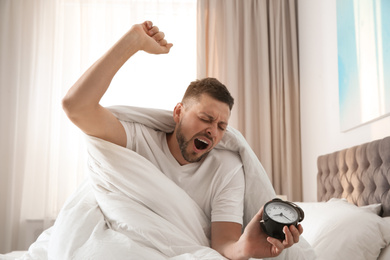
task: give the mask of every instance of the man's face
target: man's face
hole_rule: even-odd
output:
[[[226,130],[230,113],[229,106],[222,102],[216,100],[205,94],[204,93],[198,101],[193,101],[188,105],[181,107],[181,112],[180,117],[177,121],[176,138],[183,158],[188,162],[197,162],[201,160],[217,145],[222,138]]]

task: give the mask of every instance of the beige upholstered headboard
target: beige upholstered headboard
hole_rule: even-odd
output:
[[[318,168],[317,183],[317,195],[318,201],[326,201],[332,198],[345,198],[350,202],[359,206],[377,203],[382,203],[383,216],[390,216],[390,136],[383,139],[374,141],[324,155],[318,157],[317,164]]]

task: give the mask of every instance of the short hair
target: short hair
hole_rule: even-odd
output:
[[[183,97],[182,101],[184,104],[186,100],[193,98],[197,100],[201,97],[202,94],[206,94],[215,99],[222,102],[227,104],[231,111],[234,104],[234,99],[224,84],[223,84],[215,78],[209,77],[202,79],[191,82],[186,91]]]

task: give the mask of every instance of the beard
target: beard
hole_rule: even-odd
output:
[[[210,151],[205,152],[205,153],[200,155],[200,157],[197,153],[193,152],[191,153],[187,151],[188,146],[193,144],[193,139],[187,140],[184,135],[182,131],[181,121],[178,125],[178,127],[176,133],[176,138],[179,145],[180,150],[183,157],[187,162],[192,163],[198,162],[202,160],[203,158],[207,156],[207,155]]]

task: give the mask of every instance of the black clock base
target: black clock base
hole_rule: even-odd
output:
[[[278,239],[282,241],[285,240],[285,235],[283,231],[283,227],[285,226],[278,225],[274,225],[274,227],[270,227],[270,225],[267,229],[267,227],[264,222],[265,221],[261,221],[260,224],[260,225],[262,229],[268,236]]]

